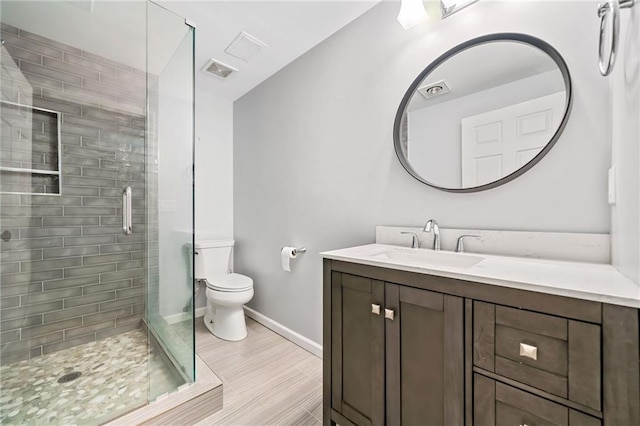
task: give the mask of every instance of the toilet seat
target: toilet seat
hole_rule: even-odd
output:
[[[232,273],[212,277],[206,279],[207,288],[213,290],[223,292],[241,292],[249,290],[253,288],[253,281],[251,278],[241,274]]]

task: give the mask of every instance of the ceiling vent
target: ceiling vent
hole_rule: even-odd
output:
[[[417,89],[426,99],[430,99],[451,92],[444,80],[440,80],[440,81],[433,83],[427,84]]]
[[[262,48],[267,46],[266,44],[255,37],[243,31],[242,30],[234,40],[224,51],[228,54],[244,61],[245,62],[249,62]]]
[[[237,69],[212,58],[205,65],[202,70],[213,75],[221,79],[226,79],[232,74],[238,71]]]

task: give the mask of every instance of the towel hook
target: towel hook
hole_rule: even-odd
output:
[[[635,0],[610,0],[598,6],[598,15],[600,18],[599,43],[599,68],[601,75],[608,76],[612,71],[616,61],[619,41],[620,23],[620,9],[624,9],[634,7]],[[604,41],[606,26],[606,17],[611,14],[611,23],[612,27],[610,47],[610,51],[607,61],[604,57]]]

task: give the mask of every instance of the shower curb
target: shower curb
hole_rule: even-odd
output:
[[[223,383],[201,358],[196,355],[196,382],[185,386],[174,393],[157,399],[149,404],[107,423],[106,426],[120,426],[166,424],[177,424],[178,419],[180,424],[194,424],[210,416],[223,408]]]

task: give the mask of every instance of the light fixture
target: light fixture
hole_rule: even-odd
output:
[[[460,10],[478,1],[479,0],[440,0],[440,4],[441,8],[442,16],[443,19]]]
[[[436,82],[427,84],[422,86],[417,89],[419,93],[425,97],[425,99],[429,99],[449,93],[451,91],[450,89],[444,80],[441,80]]]
[[[428,15],[426,11],[422,0],[402,0],[399,13],[397,19],[404,29],[409,29],[428,19]]]

